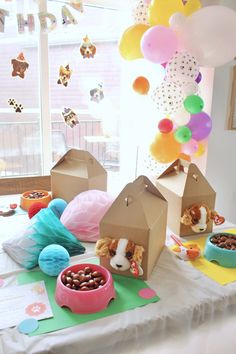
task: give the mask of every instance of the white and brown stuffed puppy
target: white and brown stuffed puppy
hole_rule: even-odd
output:
[[[110,265],[115,269],[121,271],[125,271],[129,269],[131,273],[135,276],[139,276],[143,275],[143,271],[141,267],[144,249],[143,247],[134,243],[134,242],[124,238],[117,239],[113,239],[106,237],[98,240],[96,244],[96,255],[105,257],[110,258]]]
[[[221,225],[225,221],[224,217],[220,216],[219,215],[216,211],[212,211],[207,205],[203,204],[193,204],[193,205],[185,210],[182,217],[181,218],[181,222],[185,225],[190,226],[193,231],[197,233],[200,233],[206,231],[208,224],[210,220],[213,220],[216,225]]]

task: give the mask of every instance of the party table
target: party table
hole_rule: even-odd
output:
[[[146,354],[157,353],[165,354],[176,353],[186,354],[212,353],[216,354],[226,352],[228,354],[235,353],[234,317],[236,313],[236,283],[233,282],[223,286],[210,279],[193,267],[185,262],[180,260],[170,252],[169,248],[165,247],[147,283],[160,296],[160,301],[107,317],[74,326],[69,328],[34,336],[30,336],[19,333],[16,327],[8,328],[0,331],[0,354],[37,354],[41,353],[74,354],[138,353]],[[17,281],[17,276],[24,271],[2,250],[0,250],[0,276],[4,281],[4,287],[13,286]],[[12,217],[0,219],[0,241],[17,233],[18,227],[23,227],[27,221],[27,213],[18,213]],[[84,244],[87,252],[83,255],[72,257],[71,264],[96,259],[94,252],[94,244]],[[232,227],[232,224],[228,223],[222,228],[218,227],[218,231]],[[167,233],[167,245],[169,240]]]

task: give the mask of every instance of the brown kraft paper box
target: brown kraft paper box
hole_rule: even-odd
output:
[[[210,210],[214,210],[216,194],[215,192],[197,166],[184,160],[178,159],[169,166],[156,180],[156,185],[168,202],[168,219],[167,223],[172,232],[180,236],[189,236],[198,235],[191,228],[189,225],[185,225],[181,222],[181,218],[185,210],[195,203],[208,205]],[[207,224],[207,228],[204,232],[204,234],[212,232],[213,222],[211,219]],[[203,235],[201,232],[199,235]]]
[[[75,196],[84,191],[95,189],[105,191],[107,190],[107,172],[97,160],[87,151],[75,149],[70,149],[53,167],[51,170],[51,182],[52,198],[61,198],[68,202],[70,202]]]
[[[126,185],[102,219],[100,223],[100,239],[108,237],[115,239],[127,239],[144,248],[143,257],[141,265],[143,270],[143,274],[137,277],[145,280],[149,278],[152,271],[160,255],[165,244],[167,220],[167,203],[164,197],[147,177],[143,176],[139,176],[134,182]],[[130,270],[121,271],[113,268],[110,264],[110,259],[104,256],[100,256],[100,264],[113,273],[131,277],[133,276]]]

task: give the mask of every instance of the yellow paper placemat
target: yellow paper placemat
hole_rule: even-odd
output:
[[[196,261],[189,262],[194,267],[206,275],[213,280],[222,285],[228,284],[228,283],[236,281],[236,268],[226,268],[219,265],[211,262],[207,260],[202,256],[195,260]],[[198,239],[187,242],[184,242],[184,244],[195,243],[199,246],[201,250],[201,253],[203,256],[205,244],[207,237],[203,237]],[[221,232],[226,232],[234,234],[236,234],[236,229],[228,229]]]

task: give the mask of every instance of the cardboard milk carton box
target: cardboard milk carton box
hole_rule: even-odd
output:
[[[224,222],[224,218],[219,216],[214,210],[216,194],[212,187],[195,164],[188,162],[184,160],[178,159],[169,166],[156,180],[156,186],[166,199],[168,202],[168,227],[176,234],[180,236],[186,236],[195,235],[199,233],[212,233],[213,221],[218,225]]]
[[[96,247],[96,253],[100,258],[100,264],[106,267],[113,273],[128,276],[134,276],[143,279],[148,279],[160,255],[165,244],[167,220],[167,202],[163,196],[147,177],[143,176],[139,176],[133,183],[128,183],[115,200],[112,205],[104,216],[100,223],[100,238],[97,242]]]
[[[62,158],[55,164],[51,170],[51,182],[52,198],[61,198],[68,202],[70,202],[75,196],[84,191],[94,189],[105,191],[107,190],[107,172],[97,160],[87,151],[75,149],[71,149],[66,152]]]

